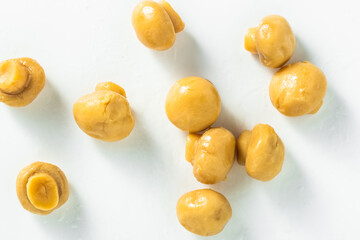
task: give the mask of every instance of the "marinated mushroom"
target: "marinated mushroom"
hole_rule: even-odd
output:
[[[247,32],[245,36],[244,45],[246,50],[252,53],[258,54],[261,62],[264,65],[271,68],[277,68],[282,66],[290,59],[294,52],[295,48],[295,38],[291,28],[289,24],[286,19],[280,16],[276,15],[270,15],[264,18],[263,17],[261,24],[257,27],[250,28]]]
[[[221,194],[213,190],[209,189],[201,189],[186,193],[179,198],[176,209],[178,220],[183,227],[189,231],[195,234],[203,236],[209,236],[217,234],[221,232],[232,215],[232,210],[230,204],[226,198]]]
[[[86,95],[78,99],[73,106],[73,114],[76,122],[80,129],[90,136],[101,140],[111,142],[120,140],[128,136],[134,127],[135,123],[135,118],[126,97],[125,90],[113,82],[104,82],[97,85],[94,92]]]
[[[262,124],[257,124],[252,131],[246,131],[241,134],[238,140],[237,145],[238,154],[242,157],[238,160],[239,164],[243,164],[243,158],[245,158],[245,167],[248,174],[252,177],[258,180],[264,181],[268,181],[272,179],[279,174],[282,168],[283,163],[285,154],[285,149],[283,143],[272,127],[268,125]]]
[[[325,75],[319,68],[307,61],[286,65],[275,73],[270,84],[269,91],[270,98],[273,105],[279,112],[287,116],[293,117],[308,114],[314,114],[320,109],[323,103],[323,99],[325,96],[327,88],[327,81]]]
[[[166,50],[173,46],[176,37],[175,34],[182,31],[185,26],[179,15],[175,11],[167,1],[162,0],[158,3],[150,0],[140,2],[133,11],[132,16],[132,23],[138,38],[145,46],[152,49],[161,51]]]
[[[187,77],[176,82],[170,89],[166,99],[166,104],[165,106],[168,119],[177,127],[182,130],[192,132],[199,132],[211,126],[215,122],[219,115],[221,110],[221,102],[219,94],[213,84],[208,80],[198,77]]]
[[[0,62],[0,101],[10,106],[15,107],[22,107],[27,105],[31,103],[37,96],[43,88],[45,84],[45,74],[43,68],[34,60],[30,58],[20,58],[16,59],[12,59]]]
[[[228,173],[233,165],[235,152],[235,139],[232,133],[224,128],[211,128],[202,135],[189,134],[186,145],[186,160],[192,164],[193,168],[193,174],[198,181],[205,184],[214,184],[219,182],[225,180]]]
[[[240,165],[245,165],[246,155],[250,140],[252,132],[248,130],[244,130],[240,135],[237,141],[237,160]]]
[[[68,200],[69,194],[69,186],[65,174],[56,166],[52,164],[43,162],[35,162],[28,166],[27,166],[21,170],[17,177],[16,188],[18,198],[23,208],[33,213],[41,215],[45,215],[49,214],[56,209],[60,207]]]

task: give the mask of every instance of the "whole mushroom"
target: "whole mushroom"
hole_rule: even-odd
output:
[[[295,38],[292,30],[289,24],[286,19],[280,16],[276,15],[270,15],[264,18],[263,17],[261,24],[257,27],[250,28],[247,32],[245,36],[244,45],[246,50],[252,53],[258,54],[261,62],[264,65],[271,68],[277,68],[283,66],[292,56],[294,52],[295,48]]]
[[[96,87],[95,92],[86,95],[78,99],[73,106],[73,114],[77,124],[85,133],[94,138],[109,142],[121,140],[129,135],[133,129],[135,124],[135,119],[126,96],[124,89],[117,85],[111,82],[105,82],[103,83],[99,83]]]
[[[17,59],[12,59],[4,61],[0,63],[0,101],[10,106],[15,107],[22,107],[27,105],[31,103],[36,98],[43,88],[45,84],[45,74],[43,69],[34,59],[28,58],[19,58]]]

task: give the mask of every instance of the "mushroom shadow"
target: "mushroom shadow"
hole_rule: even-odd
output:
[[[292,64],[297,62],[306,61],[310,61],[311,63],[311,57],[310,53],[309,55],[301,39],[297,35],[296,38],[296,42],[295,49],[294,53],[292,57],[289,61],[288,64]]]
[[[34,102],[27,106],[19,108],[9,108],[8,111],[13,118],[14,122],[18,122],[21,127],[35,140],[39,141],[44,146],[55,152],[62,151],[57,147],[64,144],[66,141],[63,140],[68,138],[69,132],[70,134],[68,121],[66,118],[67,111],[59,94],[51,83],[51,82],[47,80],[44,88]]]
[[[184,30],[176,35],[176,40],[174,46],[170,49],[166,51],[153,51],[153,55],[157,60],[161,62],[164,67],[169,73],[174,74],[179,78],[189,76],[201,76],[203,72],[202,70],[206,64],[206,60],[203,53],[195,40],[188,31]]]
[[[237,117],[227,108],[227,106],[222,104],[221,108],[221,112],[218,118],[212,127],[223,127],[232,132],[235,138],[237,138],[243,130],[245,130],[243,123],[239,121]]]
[[[291,126],[301,135],[309,141],[310,141],[315,145],[321,146],[325,151],[333,151],[334,155],[342,147],[346,147],[346,144],[348,136],[355,127],[349,116],[350,114],[348,109],[342,99],[334,90],[331,86],[328,86],[326,97],[324,99],[324,103],[318,113],[297,117],[287,119]]]
[[[264,187],[265,196],[268,196],[269,201],[273,202],[274,208],[278,208],[279,212],[283,212],[284,214],[288,215],[289,218],[294,217],[298,219],[304,217],[304,214],[310,214],[307,209],[308,203],[312,201],[313,195],[311,188],[311,185],[308,181],[304,173],[301,169],[297,162],[297,159],[286,149],[283,169],[280,173],[275,179],[271,180],[273,184],[268,184],[270,185]],[[300,207],[302,210],[298,211]]]
[[[153,139],[148,134],[146,127],[142,124],[141,119],[136,117],[137,113],[134,113],[136,121],[134,128],[128,137],[119,141],[113,142],[105,142],[100,140],[94,139],[93,140],[94,145],[102,155],[106,159],[110,161],[116,166],[120,169],[133,169],[135,165],[137,169],[142,172],[143,175],[148,175],[150,180],[153,176],[151,176],[160,170],[158,168],[164,167],[161,165],[162,161],[155,161],[158,157],[157,152],[154,150],[155,148]]]
[[[34,215],[35,218],[39,224],[43,226],[44,231],[46,231],[49,236],[49,239],[80,239],[84,236],[86,229],[84,220],[86,219],[83,215],[83,208],[82,210],[80,199],[73,187],[70,184],[70,193],[68,201],[62,206],[58,209],[48,215],[44,216]]]

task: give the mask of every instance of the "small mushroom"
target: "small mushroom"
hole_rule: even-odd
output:
[[[308,114],[314,114],[319,111],[323,103],[323,98],[325,97],[327,88],[327,81],[323,72],[314,65],[307,61],[286,65],[275,73],[270,84],[269,91],[270,98],[273,105],[279,112],[287,116],[293,117]]]
[[[145,46],[152,49],[161,51],[166,50],[173,46],[176,37],[175,34],[182,31],[185,26],[180,17],[171,6],[169,3],[164,0],[162,0],[158,3],[150,0],[140,2],[133,11],[132,16],[132,23],[138,38]]]
[[[17,59],[12,59],[4,61],[0,63],[0,101],[10,106],[15,107],[22,107],[27,105],[31,103],[37,96],[43,88],[45,84],[45,74],[43,68],[34,60],[30,58],[19,58]]]
[[[23,208],[33,213],[41,215],[45,215],[49,214],[56,209],[60,207],[68,200],[69,194],[69,186],[65,174],[56,166],[49,163],[41,162],[35,162],[24,168],[19,172],[16,183],[16,189],[18,198]]]
[[[260,26],[251,28],[248,30],[245,36],[244,45],[246,50],[252,53],[258,54],[261,62],[264,65],[271,68],[277,68],[283,66],[292,56],[294,52],[295,48],[295,38],[291,28],[289,24],[286,19],[280,16],[276,15],[270,15],[262,19]]]
[[[193,174],[198,181],[205,184],[214,184],[219,182],[225,180],[228,173],[233,165],[235,152],[235,139],[232,133],[224,128],[211,128],[202,135],[193,134],[189,134],[187,139],[185,155],[187,160],[193,165]]]
[[[219,115],[221,110],[221,102],[219,94],[213,84],[208,80],[198,77],[187,77],[176,82],[170,89],[166,99],[165,109],[168,118],[175,126],[184,131],[195,132],[201,131],[211,126],[215,122]]]
[[[73,106],[73,114],[76,122],[80,129],[90,136],[101,140],[111,142],[120,140],[128,136],[134,127],[135,123],[135,118],[126,97],[124,89],[112,82],[104,82],[97,85],[94,92],[86,95],[78,99]]]
[[[237,142],[238,157],[238,163],[242,165],[244,164],[244,158],[245,160],[245,167],[248,174],[252,177],[258,180],[264,181],[268,181],[272,179],[279,174],[282,168],[283,163],[285,154],[285,149],[283,143],[272,127],[268,125],[262,124],[257,124],[252,131],[245,130],[247,131],[242,132]]]
[[[189,231],[195,234],[203,236],[208,236],[215,235],[221,232],[229,220],[232,216],[232,210],[230,204],[226,198],[221,194],[213,190],[209,189],[201,189],[186,193],[179,198],[176,209],[178,220],[183,227]]]

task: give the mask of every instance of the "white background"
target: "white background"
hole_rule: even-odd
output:
[[[137,40],[131,24],[131,11],[138,1],[112,0],[0,0],[0,60],[19,57],[32,57],[42,65],[47,75],[46,87],[32,104],[24,108],[12,108],[0,104],[0,147],[1,151],[0,184],[0,239],[152,239],[190,240],[205,239],[187,232],[178,222],[175,209],[178,198],[187,191],[210,187],[224,194],[231,203],[234,215],[221,234],[206,239],[255,240],[360,239],[359,217],[360,213],[360,168],[359,89],[360,85],[359,30],[360,23],[358,0],[345,0],[339,1],[241,0],[174,0],[170,2],[186,24],[185,31],[180,33],[173,48],[162,53],[147,49]],[[204,77],[212,81],[222,97],[222,112],[215,126],[227,127],[237,137],[242,130],[251,128],[258,123],[267,123],[273,126],[286,145],[286,158],[282,172],[272,181],[265,183],[249,178],[243,167],[235,163],[226,181],[212,186],[201,185],[193,178],[191,165],[184,160],[185,133],[172,126],[165,115],[164,104],[168,90],[176,80],[192,75]],[[296,50],[291,62],[309,60],[323,70],[328,80],[328,89],[324,105],[316,115],[293,118],[283,116],[272,106],[268,96],[268,85],[275,70],[264,68],[256,58],[243,49],[243,38],[247,28],[257,25],[267,14],[280,14],[289,21],[296,36]],[[120,142],[108,143],[90,138],[77,127],[72,115],[72,105],[80,96],[92,92],[98,82],[112,80],[124,87],[136,117],[136,126],[128,138]],[[70,199],[65,205],[48,216],[33,215],[22,208],[16,196],[15,181],[19,170],[35,161],[44,161],[56,164],[64,171],[70,184]]]

